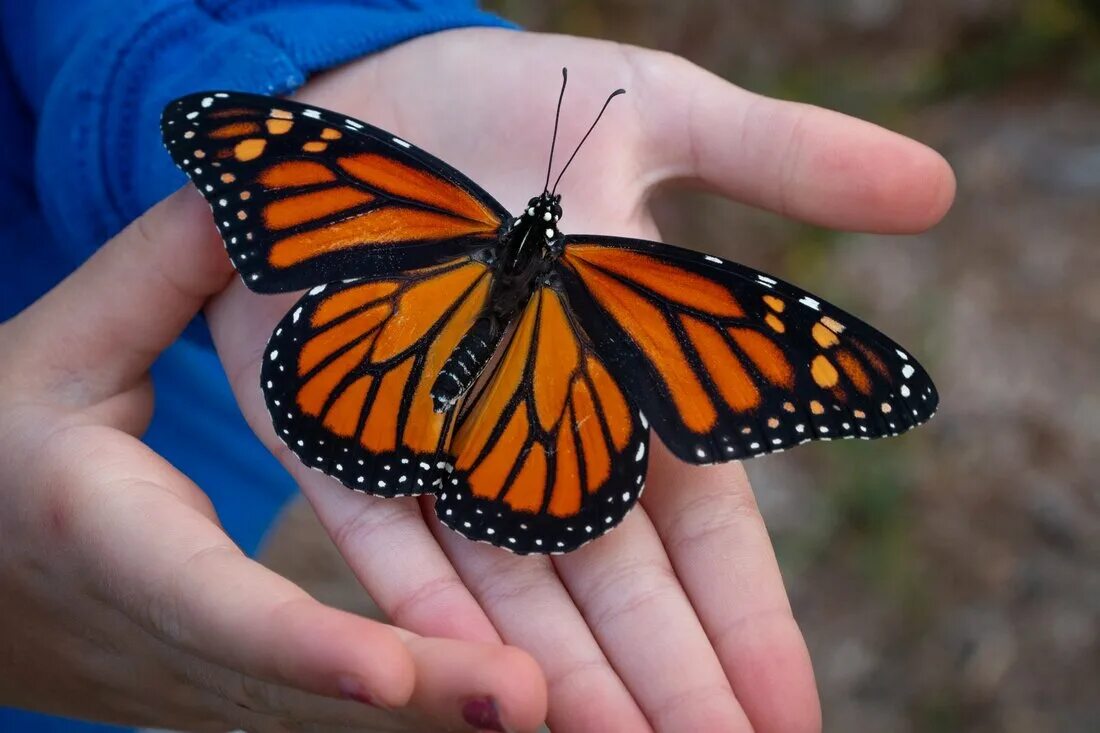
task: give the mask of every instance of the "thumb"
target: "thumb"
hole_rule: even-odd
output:
[[[61,376],[70,389],[76,375],[78,399],[93,402],[124,390],[142,377],[159,353],[172,343],[209,297],[225,288],[233,270],[210,219],[206,204],[190,186],[161,201],[101,248],[87,262],[10,323],[22,353],[34,362],[27,371],[37,380],[53,384]]]
[[[648,163],[657,171],[656,180],[691,180],[726,197],[814,224],[840,229],[895,233],[921,232],[941,220],[953,200],[955,189],[954,173],[941,155],[922,144],[868,122],[818,107],[773,99],[748,92],[684,60],[646,53],[635,67],[644,70],[638,84],[643,106],[649,110],[645,135],[653,154]]]

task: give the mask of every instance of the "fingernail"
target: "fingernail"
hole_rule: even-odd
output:
[[[351,700],[376,708],[382,707],[367,693],[363,685],[358,679],[350,677],[340,677],[338,684],[340,695],[345,699]]]
[[[463,706],[462,711],[463,719],[470,725],[480,730],[487,730],[502,733],[509,733],[501,721],[500,711],[496,701],[491,697],[483,697],[469,700]]]

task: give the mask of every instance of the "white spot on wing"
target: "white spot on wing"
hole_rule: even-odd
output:
[[[815,299],[808,296],[804,296],[798,301],[801,303],[814,310],[819,310],[820,303]]]
[[[705,255],[705,260],[718,264],[722,264],[722,259],[709,255]]]
[[[396,137],[392,137],[393,141],[397,144],[407,149],[412,148],[411,144],[402,139]]]

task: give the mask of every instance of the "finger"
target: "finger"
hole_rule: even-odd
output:
[[[211,674],[209,666],[194,665],[188,676],[207,690],[213,700],[212,708],[223,710],[225,719],[236,720],[241,707],[262,718],[292,720],[317,726],[355,726],[359,729],[462,730],[472,729],[529,731],[539,727],[546,715],[546,688],[539,668],[529,656],[513,647],[417,636],[401,629],[393,629],[407,646],[415,667],[415,686],[405,707],[392,711],[325,697],[224,670]]]
[[[71,493],[53,509],[51,526],[64,528],[68,545],[81,548],[81,555],[95,559],[96,587],[106,588],[114,603],[140,626],[170,645],[249,676],[324,695],[392,707],[403,705],[412,693],[415,680],[413,661],[401,639],[388,626],[319,604],[298,587],[243,555],[207,516],[177,499],[174,492],[187,493],[184,487],[167,487],[172,482],[191,483],[134,440],[124,462],[106,444],[91,466],[84,462],[66,468],[73,487],[95,478],[95,489]],[[83,440],[76,429],[58,440]]]
[[[514,657],[519,650],[502,648],[499,634],[460,578],[427,525],[415,499],[381,499],[349,491],[333,480],[308,469],[277,439],[256,385],[260,350],[241,348],[255,338],[255,323],[240,318],[252,305],[263,307],[268,300],[251,295],[242,287],[231,287],[212,304],[210,311],[213,335],[221,353],[226,355],[232,385],[242,408],[257,434],[291,472],[350,567],[384,613],[399,626],[424,635],[487,643]],[[508,673],[496,676],[499,684],[470,688],[471,683],[486,675],[492,676],[494,667],[465,667],[460,676],[449,675],[443,670],[419,665],[413,704],[438,710],[443,708],[485,723],[496,713],[519,730],[532,718],[540,722],[545,715],[546,689],[539,672],[537,686],[531,682],[531,659],[525,656],[527,667],[517,661],[507,665]],[[421,675],[429,675],[429,680],[421,684]],[[269,321],[279,316],[272,312]]]
[[[297,458],[286,452],[286,461],[292,464],[291,470],[330,536],[374,601],[395,624],[420,634],[500,644],[500,636],[463,582],[427,526],[415,498],[384,499],[351,492],[336,482],[301,467]]]
[[[22,332],[37,342],[37,348],[25,351],[36,354],[45,371],[41,378],[54,380],[63,369],[64,375],[79,375],[81,398],[91,401],[124,388],[143,375],[156,356],[173,341],[211,295],[221,290],[230,279],[232,268],[210,220],[208,209],[197,192],[187,187],[158,204],[104,246],[71,275],[16,319]]]
[[[780,101],[750,93],[682,59],[637,50],[635,68],[639,70],[638,107],[648,120],[646,138],[660,179],[693,179],[724,195],[798,219],[832,228],[899,233],[922,231],[939,221],[949,208],[955,193],[955,180],[949,165],[939,154],[924,145],[870,123],[810,105]]]
[[[643,732],[650,729],[647,721],[607,659],[547,557],[519,557],[488,546],[469,542],[433,519],[432,527],[462,576],[507,642],[522,647],[538,661],[547,681],[549,697],[548,725],[556,733],[585,733],[589,731],[619,730]]]
[[[512,730],[529,731],[536,729],[546,719],[547,705],[546,684],[541,670],[532,657],[519,649],[498,644],[487,644],[436,638],[412,637],[406,641],[416,663],[417,683],[410,701],[411,706],[428,714],[433,720],[450,728],[470,727],[494,731]]]
[[[633,511],[615,531],[569,555],[555,559],[558,571],[603,649],[657,731],[707,730],[750,731],[749,723],[730,686],[713,649],[689,601],[674,574],[655,530],[643,511]]]
[[[821,730],[820,710],[811,664],[803,638],[793,618],[772,546],[741,465],[689,466],[677,460],[661,445],[655,443],[650,466],[649,487],[642,501],[668,551],[677,575],[689,595],[736,694],[758,733]]]

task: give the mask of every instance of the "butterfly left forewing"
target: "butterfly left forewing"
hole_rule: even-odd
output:
[[[259,292],[291,291],[349,278],[392,273],[406,268],[427,266],[493,243],[508,214],[492,197],[458,171],[398,137],[349,117],[292,101],[235,92],[212,92],[189,95],[168,104],[161,119],[162,134],[169,153],[209,202],[229,254],[246,285]]]
[[[519,554],[568,552],[616,526],[636,502],[643,488],[647,461],[648,432],[644,417],[635,409],[579,329],[561,294],[548,286],[536,289],[485,385],[462,416],[450,446],[454,470],[437,499],[436,511],[442,522],[468,538],[489,542]]]
[[[698,464],[736,459],[777,451],[809,440],[851,437],[871,438],[900,433],[930,418],[938,399],[930,378],[913,357],[880,332],[809,293],[757,271],[715,257],[654,242],[606,237],[568,237],[558,269],[572,305],[601,355],[651,421],[663,440],[681,459]]]

